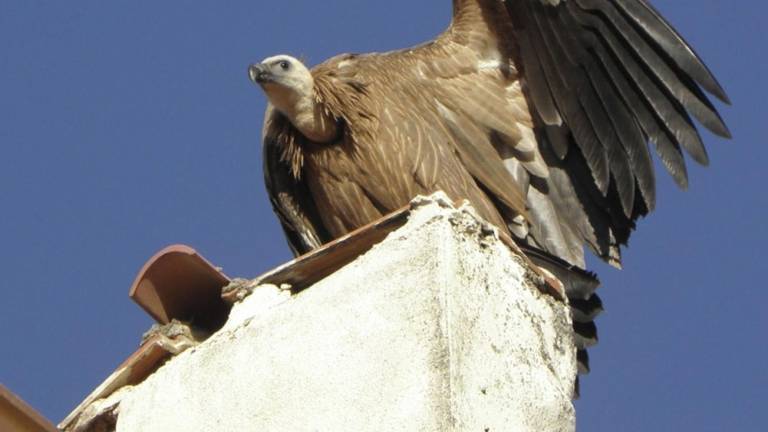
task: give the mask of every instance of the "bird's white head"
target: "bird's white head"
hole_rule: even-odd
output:
[[[260,63],[249,66],[249,74],[252,81],[264,88],[268,95],[274,91],[280,91],[280,89],[286,89],[300,92],[312,89],[313,79],[310,71],[300,60],[288,55],[277,55],[265,59]]]
[[[249,66],[249,75],[251,80],[262,88],[273,105],[280,111],[289,116],[295,111],[296,105],[306,98],[312,96],[314,80],[308,68],[300,60],[288,55],[277,55],[265,59],[260,63]]]
[[[288,118],[302,133],[313,141],[326,142],[335,138],[337,134],[336,122],[318,105],[314,92],[314,80],[310,71],[300,60],[288,55],[277,55],[265,59],[260,63],[249,66],[249,78],[261,87],[274,107]]]

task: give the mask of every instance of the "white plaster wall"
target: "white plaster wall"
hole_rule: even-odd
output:
[[[123,392],[116,430],[120,431],[574,431],[575,417],[571,401],[576,365],[567,306],[540,292],[529,280],[520,260],[466,209],[457,209],[427,199],[406,225],[359,259],[296,296],[272,286],[262,286],[234,308],[228,324],[206,342],[177,356],[138,386]]]

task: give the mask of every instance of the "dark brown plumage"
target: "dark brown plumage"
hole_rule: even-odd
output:
[[[702,89],[728,103],[726,94],[695,53],[645,0],[453,0],[454,18],[449,28],[436,39],[418,47],[387,53],[337,56],[309,70],[289,56],[272,57],[251,68],[251,77],[263,87],[274,107],[267,111],[264,129],[265,178],[270,197],[295,254],[303,253],[399,208],[416,195],[442,190],[456,201],[466,199],[487,219],[539,254],[542,262],[560,269],[569,266],[584,267],[583,245],[613,265],[620,265],[620,245],[626,243],[637,219],[655,207],[655,177],[648,145],[653,142],[664,165],[681,187],[688,185],[683,149],[698,163],[707,164],[708,156],[689,114],[719,136],[728,137],[730,133]],[[595,305],[594,284],[569,290],[575,304]],[[581,315],[589,324],[594,315],[588,310]]]

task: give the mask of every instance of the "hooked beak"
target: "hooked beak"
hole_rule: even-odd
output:
[[[257,84],[261,84],[272,81],[273,77],[267,66],[262,64],[254,64],[249,66],[248,70],[250,79]]]

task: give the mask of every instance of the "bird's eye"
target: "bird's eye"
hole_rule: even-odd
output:
[[[284,60],[280,62],[279,65],[281,69],[286,71],[289,70],[290,66],[290,62]]]

